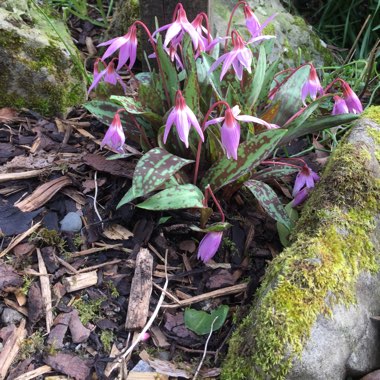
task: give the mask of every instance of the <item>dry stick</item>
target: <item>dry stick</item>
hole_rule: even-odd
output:
[[[3,250],[0,254],[0,257],[2,257],[9,253],[10,251],[24,239],[33,233],[41,226],[41,222],[39,222],[20,235],[9,244],[7,248]]]
[[[121,363],[122,359],[126,358],[133,350],[138,343],[140,342],[144,335],[149,329],[153,323],[157,316],[165,297],[165,293],[167,289],[169,280],[167,275],[167,271],[165,267],[166,280],[163,288],[163,292],[162,292],[155,309],[147,323],[131,346],[122,354],[118,356],[117,361],[112,368],[111,372]],[[165,263],[167,263],[167,258],[168,250],[166,250],[165,255]]]
[[[50,284],[47,271],[40,249],[36,248],[38,260],[39,273],[43,275],[40,278],[41,292],[46,315],[46,327],[48,334],[50,331],[50,329],[53,324],[52,302]]]
[[[97,208],[97,197],[98,193],[97,176],[97,171],[95,171],[94,175],[94,179],[95,191],[93,201],[93,205],[95,212],[96,213],[98,217],[101,222],[103,221],[101,217]],[[102,229],[103,227],[103,222],[102,224]]]
[[[10,173],[1,173],[0,176],[0,182],[4,182],[9,181],[26,179],[35,177],[47,171],[47,167],[43,169],[29,170],[29,171]]]
[[[202,366],[207,353],[207,348],[208,344],[213,332],[213,328],[215,321],[220,317],[216,316],[213,321],[211,325],[210,332],[206,341],[203,354],[200,362],[194,375],[193,380],[197,380],[196,379]]]
[[[45,365],[31,371],[29,371],[21,375],[14,379],[15,380],[30,380],[34,378],[53,371],[53,370],[50,366],[46,365]]]

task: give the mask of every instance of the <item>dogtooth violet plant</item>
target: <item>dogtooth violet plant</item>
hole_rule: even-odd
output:
[[[233,8],[225,37],[212,38],[207,15],[200,12],[192,22],[188,20],[184,7],[179,3],[174,10],[172,22],[151,33],[143,22],[136,20],[125,35],[100,44],[107,47],[102,57],[95,62],[93,82],[88,92],[95,89],[101,81],[114,85],[120,83],[125,96],[113,95],[108,101],[92,100],[85,107],[110,127],[101,143],[122,154],[125,148],[125,138],[140,145],[142,153],[136,165],[131,187],[121,200],[118,207],[143,197],[136,207],[152,210],[199,209],[200,213],[200,227],[193,228],[205,234],[199,246],[198,258],[206,262],[214,256],[221,242],[223,233],[228,227],[219,198],[226,202],[233,193],[240,190],[253,195],[271,217],[277,221],[279,229],[289,234],[294,222],[291,209],[304,201],[319,178],[302,159],[281,157],[276,153],[292,140],[311,133],[353,121],[363,109],[360,100],[345,81],[338,78],[324,88],[312,63],[307,62],[299,67],[278,71],[279,60],[269,63],[267,58],[273,47],[275,36],[265,35],[265,27],[276,15],[261,24],[246,1],[239,1]],[[154,52],[148,52],[157,65],[148,72],[133,73],[138,41],[136,32],[140,29],[147,37]],[[267,182],[298,172],[293,191],[294,200],[285,207]],[[244,13],[246,27],[238,30],[232,28],[233,16],[241,8]],[[209,203],[218,209],[221,222],[206,225],[212,213]],[[124,69],[132,76],[127,86],[119,73]]]

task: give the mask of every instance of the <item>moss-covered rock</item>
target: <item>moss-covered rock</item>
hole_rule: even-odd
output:
[[[380,146],[380,126],[373,121],[364,117],[359,120],[348,137],[338,147],[325,170],[321,180],[304,209],[293,236],[291,245],[272,261],[251,310],[231,339],[229,353],[224,365],[222,379],[245,379],[305,379],[309,380],[324,379],[345,379],[347,375],[359,376],[379,366],[379,349],[370,319],[370,315],[380,315],[380,278],[379,263],[380,255],[380,166],[377,156]],[[378,114],[379,107],[368,112]]]
[[[274,61],[280,59],[280,67],[294,67],[304,62],[312,61],[317,67],[322,66],[329,66],[335,64],[336,59],[326,45],[313,30],[311,26],[306,23],[302,17],[292,15],[284,8],[280,0],[253,0],[247,1],[251,6],[261,23],[271,15],[276,14],[276,16],[270,24],[264,30],[265,34],[277,36],[269,60]],[[237,1],[225,0],[209,0],[210,4],[211,21],[213,26],[214,31],[223,36],[225,34],[231,10]],[[243,27],[245,22],[242,9],[236,12],[233,21],[233,26]]]
[[[38,8],[26,0],[0,2],[0,107],[29,108],[44,115],[65,114],[71,106],[80,104],[85,100],[86,88],[83,76],[80,67],[80,58],[67,30],[63,23],[53,18],[47,20],[47,11]]]

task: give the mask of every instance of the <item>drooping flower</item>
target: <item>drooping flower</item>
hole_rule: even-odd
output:
[[[347,82],[341,80],[342,85],[343,89],[343,98],[347,106],[349,113],[353,113],[356,114],[361,113],[363,112],[363,108],[361,103],[358,97],[355,93],[350,87]]]
[[[98,45],[99,46],[106,46],[110,45],[103,55],[102,57],[103,61],[113,54],[116,50],[120,49],[119,54],[119,58],[118,65],[116,70],[120,70],[124,65],[129,60],[128,66],[131,70],[136,60],[137,44],[137,27],[133,24],[129,29],[126,35],[109,40]]]
[[[94,67],[94,78],[93,82],[88,90],[88,95],[94,88],[98,87],[97,86],[103,77],[104,81],[113,85],[116,85],[118,81],[119,82],[125,92],[126,90],[126,86],[121,77],[115,70],[114,65],[114,60],[111,61],[105,69],[100,72],[99,73],[98,65],[100,60],[99,59],[95,62]]]
[[[268,18],[261,24],[248,4],[244,4],[244,13],[246,26],[251,35],[252,36],[250,41],[248,42],[255,42],[256,41],[258,37],[262,36],[262,32],[264,28],[268,25],[277,14],[274,14]],[[275,38],[275,36],[266,36],[266,38]]]
[[[106,145],[115,150],[123,154],[123,146],[125,142],[125,137],[124,133],[119,114],[117,111],[101,143],[101,149]]]
[[[222,239],[223,233],[224,232],[208,232],[201,241],[199,245],[198,251],[197,258],[201,260],[205,263],[212,259],[212,258],[216,253],[220,245]]]
[[[300,170],[296,178],[293,190],[293,197],[297,195],[301,190],[301,189],[305,187],[309,189],[313,188],[315,185],[315,181],[319,181],[320,177],[310,168],[305,164]]]
[[[310,189],[306,187],[305,187],[297,193],[291,203],[291,207],[293,207],[293,208],[299,205],[305,201],[309,195]]]
[[[176,48],[181,41],[185,32],[189,34],[193,43],[194,49],[196,51],[199,47],[203,52],[205,48],[202,35],[201,37],[192,24],[188,21],[186,13],[182,5],[179,4],[176,11],[176,17],[174,21],[157,29],[153,34],[153,36],[162,31],[167,30],[164,42],[164,46],[168,46],[170,42]]]
[[[323,93],[323,89],[320,83],[315,67],[311,64],[310,65],[310,72],[309,77],[305,84],[303,85],[301,93],[302,103],[306,106],[305,100],[308,95],[310,96],[312,100],[316,99],[318,92],[321,96]]]
[[[175,106],[169,115],[167,119],[164,135],[163,141],[166,143],[168,135],[173,124],[175,124],[177,131],[180,140],[184,142],[187,149],[189,145],[188,137],[191,125],[194,126],[202,141],[204,141],[204,136],[202,130],[196,117],[192,110],[187,106],[184,97],[179,89],[176,94],[175,101]]]
[[[263,120],[253,116],[247,115],[239,115],[241,111],[237,105],[232,108],[227,108],[225,112],[225,116],[216,118],[206,122],[206,126],[218,123],[224,121],[224,122],[221,128],[221,140],[222,144],[226,150],[227,158],[231,158],[237,160],[237,152],[240,140],[240,126],[238,121],[249,122],[260,124],[266,126],[268,129],[279,128],[277,125],[268,123]]]
[[[334,104],[332,112],[332,115],[336,115],[349,113],[349,111],[346,103],[344,99],[337,95],[336,94],[333,98],[334,100]]]

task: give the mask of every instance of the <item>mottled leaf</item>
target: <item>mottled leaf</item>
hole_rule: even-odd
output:
[[[289,245],[289,236],[295,224],[299,217],[298,212],[291,205],[292,202],[290,202],[285,206],[285,210],[287,213],[291,222],[291,227],[290,229],[283,224],[279,222],[276,223],[277,229],[281,243],[284,247],[290,246]]]
[[[173,62],[171,62],[170,58],[163,48],[162,37],[158,35],[156,46],[161,65],[165,78],[165,80],[172,105],[174,105],[176,92],[180,87],[178,78],[177,71]]]
[[[197,75],[197,68],[196,63],[194,57],[194,53],[190,36],[186,34],[184,39],[183,46],[183,57],[187,75],[184,87],[183,94],[187,105],[191,108],[195,115],[199,115],[199,103],[200,93]]]
[[[264,46],[260,46],[259,56],[255,72],[252,83],[250,89],[248,99],[248,105],[249,109],[251,111],[259,97],[264,81],[265,77],[266,65],[266,55]]]
[[[265,181],[271,179],[281,179],[285,176],[287,176],[299,171],[299,170],[300,169],[289,166],[284,166],[280,165],[282,166],[274,166],[266,168],[257,172],[253,174],[253,179],[260,181]]]
[[[184,317],[185,326],[194,332],[199,335],[204,335],[210,333],[212,326],[212,331],[216,331],[222,327],[227,317],[229,309],[228,305],[221,305],[215,310],[210,314],[206,312],[188,308],[185,310]]]
[[[185,185],[180,185],[168,188],[154,195],[148,199],[141,203],[136,206],[138,207],[156,211],[181,209],[186,208],[200,208],[204,207],[202,201],[204,197],[202,192],[199,189],[199,188],[191,184],[187,184]]]
[[[263,182],[254,180],[250,180],[245,182],[245,186],[249,189],[254,196],[269,215],[270,216],[277,221],[280,222],[290,229],[291,225],[291,222],[285,209],[278,197],[274,191],[270,186]]]
[[[279,108],[274,119],[269,121],[282,127],[285,122],[289,119],[300,110],[302,106],[301,93],[302,88],[309,76],[310,69],[309,65],[305,65],[299,69],[287,79],[286,83],[283,84],[277,92],[273,100],[273,104],[265,113],[269,113],[272,107],[276,107],[277,102],[279,104]]]
[[[131,201],[136,198],[149,193],[155,190],[162,185],[174,174],[184,166],[194,161],[190,160],[187,160],[169,153],[161,148],[154,148],[146,153],[137,163],[133,176],[133,181],[132,186],[119,203],[117,207],[119,207],[126,203]]]
[[[239,145],[238,152],[238,159],[235,160],[224,157],[215,163],[206,173],[201,183],[202,187],[206,187],[210,183],[211,188],[215,191],[228,184],[236,180],[243,175],[249,172],[253,169],[274,150],[278,143],[286,132],[286,130],[280,129],[274,129],[272,130],[268,130],[254,136],[247,141]]]
[[[162,124],[162,116],[158,115],[153,112],[148,108],[144,107],[140,102],[131,97],[123,96],[115,96],[115,95],[110,97],[110,99],[124,107],[127,112],[136,115],[142,115],[150,121],[158,124]]]
[[[207,76],[210,83],[219,100],[223,100],[222,90],[220,78],[221,70],[221,66],[217,67],[216,69],[211,72],[209,72],[211,66],[215,61],[215,59],[205,53],[202,53],[203,65],[207,73]]]
[[[104,101],[94,100],[83,105],[83,106],[100,121],[106,125],[110,125],[118,109],[120,109],[120,105],[109,101]],[[127,122],[127,115],[122,113],[121,112],[120,116],[122,124],[125,125],[126,123],[130,124],[130,121]]]
[[[319,117],[317,119],[304,122],[301,126],[298,127],[290,126],[286,135],[282,139],[280,145],[285,144],[296,138],[300,137],[307,134],[314,133],[318,132],[327,128],[330,128],[345,124],[350,123],[360,117],[360,115],[354,114],[341,114],[339,115],[331,115],[327,116]]]
[[[135,73],[135,77],[139,82],[141,84],[145,84],[149,85],[151,83],[152,77],[152,73],[150,72],[141,72],[136,74]]]

